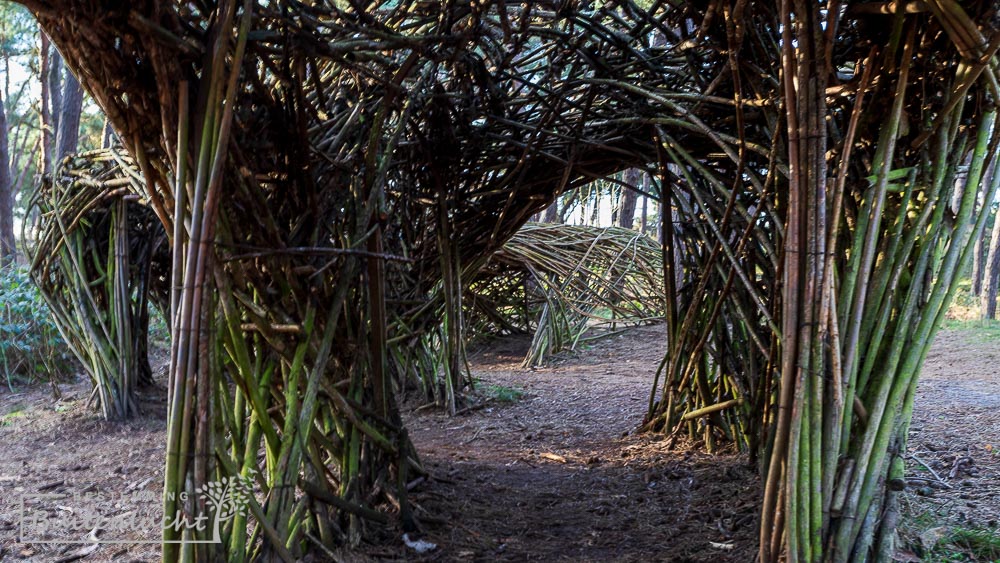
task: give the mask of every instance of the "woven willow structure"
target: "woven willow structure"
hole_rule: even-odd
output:
[[[469,310],[466,339],[489,335],[532,332],[534,336],[523,365],[541,365],[550,354],[574,347],[589,329],[663,321],[664,299],[660,246],[651,239],[635,231],[618,227],[591,227],[556,224],[526,224],[499,249],[467,285],[464,307]]]
[[[985,225],[983,202],[992,202],[998,185],[979,182],[997,150],[994,5],[988,1],[842,2],[530,2],[221,2],[24,0],[117,129],[144,178],[146,197],[169,237],[173,260],[169,294],[173,336],[166,513],[204,508],[172,500],[218,475],[252,477],[257,485],[249,536],[240,517],[224,530],[225,559],[295,559],[308,549],[359,541],[366,522],[418,526],[406,500],[407,480],[423,470],[396,413],[394,394],[413,336],[437,332],[444,372],[438,401],[451,409],[463,382],[464,287],[530,216],[564,191],[632,166],[655,171],[664,210],[663,272],[669,350],[651,394],[646,429],[733,440],[760,459],[767,486],[761,514],[761,561],[837,561],[887,559],[892,553],[898,479],[917,374],[968,253],[968,238]],[[181,535],[167,530],[164,560],[222,557],[211,544],[175,544]],[[699,431],[693,420],[705,416],[714,422]],[[972,164],[963,178],[955,172],[970,156]]]
[[[104,416],[109,419],[124,419],[138,413],[135,388],[153,383],[147,345],[150,297],[162,308],[169,300],[169,262],[165,234],[158,219],[143,199],[143,181],[133,160],[122,151],[107,150],[81,154],[66,159],[58,166],[54,175],[35,191],[28,205],[28,215],[37,217],[33,245],[28,246],[32,276],[48,303],[56,324],[70,348],[94,382],[96,399]]]

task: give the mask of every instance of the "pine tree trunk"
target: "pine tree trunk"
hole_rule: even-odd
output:
[[[0,96],[0,265],[12,263],[16,257],[16,250],[13,226],[13,205],[11,180],[9,166],[9,154],[7,124],[3,98]]]
[[[985,229],[981,236],[976,239],[973,252],[973,262],[971,274],[971,291],[973,295],[980,296],[982,290],[984,270],[984,247]]]
[[[980,296],[983,284],[985,251],[984,245],[985,239],[985,229],[976,238],[973,253],[973,263],[971,275],[971,290],[974,296]],[[996,167],[992,167],[984,174],[983,185],[990,185]]]
[[[114,136],[114,131],[111,125],[110,120],[105,117],[104,124],[102,130],[102,148],[110,148],[112,144],[113,134]]]
[[[41,103],[40,119],[41,135],[41,171],[44,176],[52,171],[52,150],[54,145],[55,129],[52,119],[50,76],[52,72],[52,59],[51,54],[53,50],[48,38],[44,33],[40,33],[41,40],[40,49],[40,69]]]
[[[622,187],[621,190],[618,221],[619,226],[627,228],[632,228],[634,224],[635,214],[637,204],[638,194],[634,189]],[[640,171],[637,169],[631,169],[626,172],[626,184],[633,188],[638,186],[640,179]]]
[[[590,217],[588,225],[591,226],[595,226],[599,224],[600,220],[600,205],[602,197],[601,191],[599,189],[595,191],[593,202],[593,208]]]
[[[642,198],[640,230],[643,234],[647,234],[649,226],[648,223],[648,211],[649,197],[645,195]],[[650,185],[649,174],[643,174],[643,192],[648,194]]]
[[[63,66],[61,56],[54,46],[49,51],[49,62],[47,75],[42,78],[47,83],[49,98],[49,123],[51,134],[49,146],[51,160],[50,166],[54,167],[58,165],[57,140],[63,106],[62,91],[62,78]]]
[[[998,284],[998,278],[1000,278],[1000,246],[1000,221],[997,213],[994,217],[994,222],[982,280],[982,310],[983,318],[989,320],[996,319]]]
[[[558,222],[559,215],[558,211],[559,205],[559,199],[557,196],[553,201],[549,207],[545,209],[544,214],[542,221],[545,223],[554,223]]]
[[[621,193],[625,190],[620,186],[613,184],[610,189],[611,211],[611,224],[616,226],[620,223],[619,219],[621,206]]]
[[[75,76],[66,71],[62,101],[62,105],[58,121],[59,125],[56,141],[56,156],[59,161],[67,156],[78,151],[80,120],[82,111],[83,91]]]

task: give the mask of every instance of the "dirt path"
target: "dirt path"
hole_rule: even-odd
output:
[[[59,385],[63,398],[55,400],[47,384],[30,387],[17,394],[0,394],[0,561],[56,561],[79,549],[80,545],[16,543],[21,530],[21,500],[26,498],[23,510],[44,509],[63,523],[82,507],[98,507],[106,517],[120,517],[123,522],[137,522],[136,508],[156,514],[160,514],[166,427],[165,396],[161,393],[143,394],[141,403],[145,416],[125,423],[107,423],[85,405],[91,392],[89,382]],[[127,526],[121,534],[105,531],[99,536],[105,540],[121,538],[133,541],[153,541],[148,544],[105,544],[81,561],[160,561],[159,530],[155,527]],[[89,529],[71,532],[59,525],[58,539],[84,540]],[[97,494],[108,495],[99,501],[74,503],[72,499]],[[70,500],[38,501],[39,495],[67,495]],[[26,531],[29,537],[40,537]]]
[[[511,389],[524,394],[512,404],[498,404],[451,420],[438,414],[411,415],[408,426],[424,462],[438,478],[414,497],[423,509],[450,522],[427,530],[426,539],[441,546],[429,560],[599,561],[751,561],[756,549],[756,506],[759,480],[743,458],[733,455],[710,456],[697,452],[667,451],[661,439],[645,436],[622,436],[639,426],[648,399],[652,376],[663,354],[663,327],[647,327],[598,341],[591,349],[566,355],[545,369],[525,370],[518,368],[528,341],[507,339],[473,358],[473,372],[493,394],[510,395]]]
[[[1000,341],[973,330],[940,332],[929,355],[918,386],[907,461],[907,476],[910,485],[905,496],[909,533],[914,536],[924,535],[924,543],[929,542],[927,531],[944,527],[992,530],[996,535],[1000,516]]]

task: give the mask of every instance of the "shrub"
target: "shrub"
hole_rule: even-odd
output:
[[[27,382],[43,378],[61,377],[75,370],[75,360],[52,320],[48,306],[26,272],[19,267],[2,267],[0,271],[0,372],[11,390],[15,381]]]

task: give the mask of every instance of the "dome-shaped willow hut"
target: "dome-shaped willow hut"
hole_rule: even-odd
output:
[[[358,542],[368,522],[419,525],[406,500],[407,481],[424,471],[398,416],[395,395],[410,354],[429,352],[414,341],[434,337],[441,367],[434,396],[452,410],[462,386],[465,287],[529,217],[565,191],[633,166],[653,171],[664,210],[663,285],[669,351],[652,387],[645,428],[672,436],[686,431],[735,442],[758,461],[766,484],[761,520],[761,561],[858,561],[891,556],[899,479],[917,373],[966,261],[970,236],[981,229],[1000,180],[981,182],[996,164],[997,37],[993,2],[942,0],[883,2],[573,2],[338,1],[334,2],[23,0],[114,125],[142,177],[142,197],[164,228],[173,264],[162,280],[173,335],[165,493],[167,514],[198,509],[177,499],[218,477],[251,479],[250,523],[238,516],[223,532],[223,544],[176,544],[191,537],[166,530],[164,560],[294,560],[311,548]],[[704,415],[714,422],[701,430],[690,421]],[[971,156],[967,175],[955,172]]]

